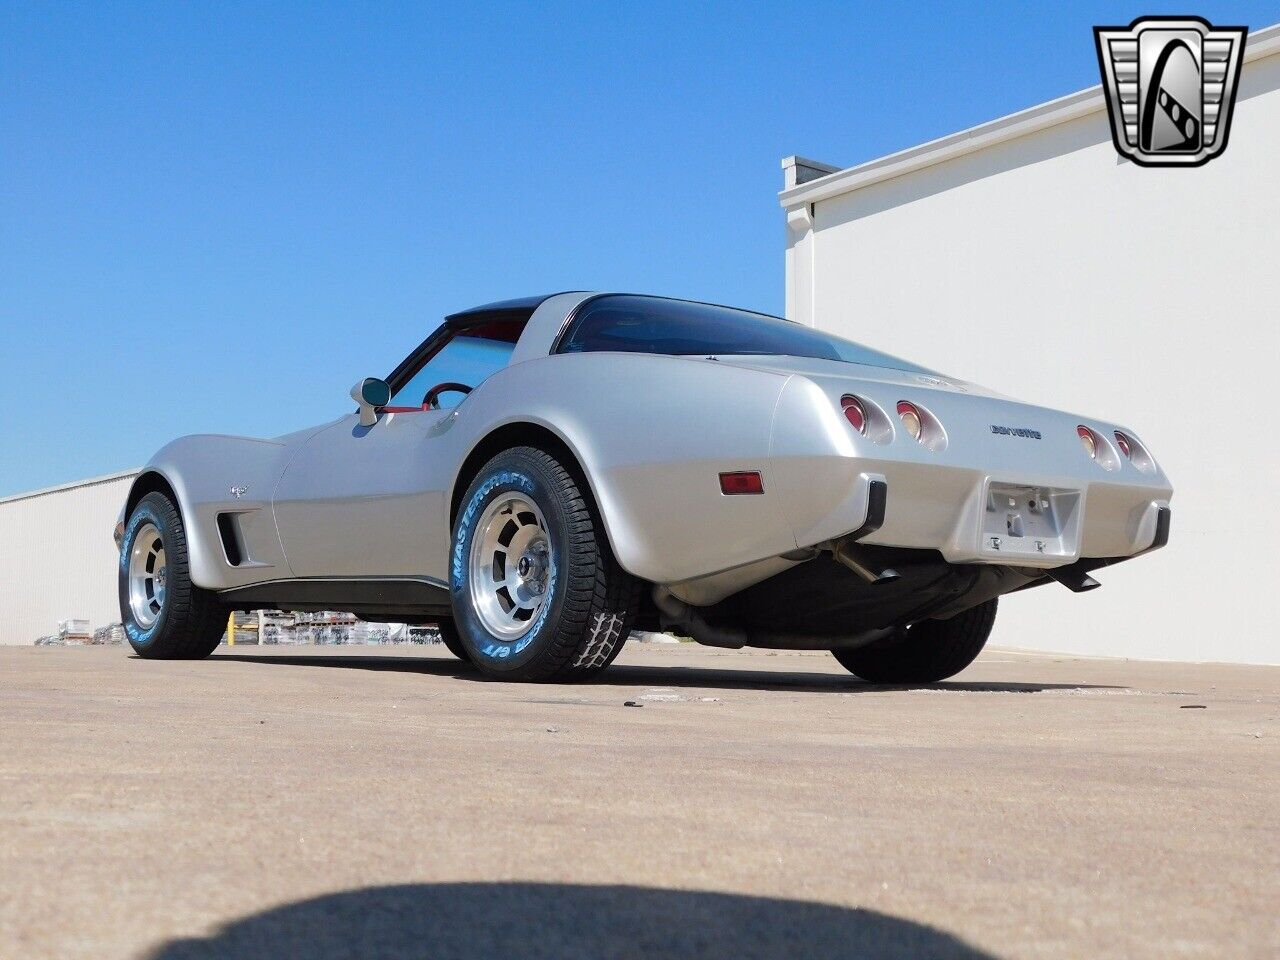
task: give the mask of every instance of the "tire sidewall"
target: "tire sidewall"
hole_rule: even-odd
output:
[[[490,674],[515,673],[545,653],[555,643],[565,596],[565,585],[568,563],[565,513],[558,493],[535,463],[516,452],[508,452],[492,460],[474,480],[463,499],[456,521],[450,556],[450,592],[455,624],[462,644],[473,661]],[[550,596],[525,634],[512,642],[492,636],[475,613],[470,596],[470,557],[479,522],[489,504],[505,493],[520,493],[534,501],[546,519],[552,550],[552,560],[547,589]]]
[[[164,515],[165,511],[159,510],[151,494],[141,500],[131,516],[125,528],[119,557],[118,588],[122,624],[127,638],[135,651],[143,654],[150,649],[164,633],[169,617],[171,603],[163,604],[159,615],[150,628],[144,630],[135,622],[129,595],[129,570],[130,558],[139,530],[149,522],[158,529],[166,552],[166,564],[171,584],[179,558],[174,547],[173,531],[169,518]]]

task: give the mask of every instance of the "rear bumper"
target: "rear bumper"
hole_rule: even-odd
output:
[[[830,473],[841,473],[848,492],[824,512],[813,501],[792,505],[791,513],[803,515],[796,534],[803,547],[856,533],[858,541],[870,545],[936,550],[950,563],[999,565],[1051,569],[1095,559],[1112,562],[1162,547],[1168,540],[1170,489],[1125,478],[1122,482],[1011,472],[992,474],[963,468],[834,457],[806,464],[806,475],[820,486],[831,482]]]

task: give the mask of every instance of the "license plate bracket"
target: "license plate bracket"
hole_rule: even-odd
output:
[[[1077,490],[991,481],[987,485],[979,550],[983,557],[1011,562],[1024,561],[1033,565],[1075,557],[1078,552],[1078,537],[1081,509],[1081,493]]]

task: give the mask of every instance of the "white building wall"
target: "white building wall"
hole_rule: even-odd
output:
[[[111,535],[135,472],[130,472],[0,500],[0,600],[0,644],[30,644],[43,635],[56,634],[59,620],[88,619],[92,630],[119,620],[116,572],[117,552]]]
[[[885,179],[894,158],[784,191],[788,213],[788,304],[795,318],[1027,401],[1125,422],[1135,429],[1167,471],[1175,487],[1171,544],[1156,554],[1097,573],[1104,588],[1081,596],[1054,585],[1005,598],[993,643],[1039,649],[1152,658],[1280,663],[1280,630],[1270,601],[1280,584],[1280,512],[1273,503],[1280,476],[1277,385],[1280,375],[1280,60],[1280,31],[1272,28],[1252,40],[1226,154],[1197,169],[1146,169],[1117,159],[1100,93],[1070,98],[1027,113],[1031,121],[1054,111],[1071,119]],[[998,140],[1019,126],[1017,117],[972,131],[972,142]],[[807,211],[812,230],[797,230],[797,211]]]

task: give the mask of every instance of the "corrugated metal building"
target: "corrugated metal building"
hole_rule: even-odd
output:
[[[130,471],[0,499],[0,540],[6,547],[0,554],[0,644],[32,644],[38,637],[56,633],[60,620],[87,619],[92,630],[119,620],[116,573],[117,552],[111,534],[136,471]]]

